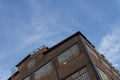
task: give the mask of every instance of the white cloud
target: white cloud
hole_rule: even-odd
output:
[[[98,49],[100,52],[106,56],[106,58],[110,60],[111,63],[112,61],[113,65],[115,65],[118,69],[118,65],[120,65],[119,61],[120,63],[120,57],[119,59],[120,55],[120,19],[119,19],[115,22],[116,23],[112,25],[112,27],[111,31],[110,31],[104,36],[103,37],[100,43],[100,45]]]
[[[113,66],[117,67],[115,68],[120,68],[120,64],[114,64]]]
[[[70,27],[71,26],[73,26],[74,27],[76,24],[80,26],[80,28],[82,24],[81,24],[77,21],[76,20],[73,15],[76,15],[72,13],[69,13],[70,14],[69,17],[67,13],[67,16],[66,13],[63,15],[66,15],[65,17],[64,19],[66,20],[63,20],[63,18],[61,18],[61,14],[62,14],[61,10],[58,10],[58,12],[53,9],[55,8],[50,8],[48,7],[52,4],[51,3],[44,1],[42,3],[36,0],[30,0],[29,3],[29,5],[31,9],[30,13],[31,15],[30,21],[31,21],[29,25],[27,25],[31,31],[32,29],[32,32],[30,32],[26,30],[21,31],[21,35],[19,37],[21,41],[21,42],[14,53],[19,52],[17,51],[21,50],[26,47],[33,44],[38,43],[44,44],[44,42],[45,40],[49,41],[49,43],[51,43],[55,41],[57,41],[58,38],[53,41],[52,39],[50,42],[50,39],[48,40],[47,39],[51,37],[51,39],[54,35],[54,38],[58,36],[58,34],[62,34],[64,33],[68,34],[76,31],[79,30],[78,26],[74,28]],[[86,13],[89,13],[85,11],[91,10],[92,10],[92,12],[90,11],[90,16],[94,17],[93,14],[94,10],[96,15],[97,13],[99,17],[100,16],[102,17],[102,15],[98,14],[103,11],[98,11],[98,9],[91,5],[89,5],[84,2],[83,2],[85,5],[82,4],[81,6],[82,6],[84,10],[80,10],[83,11]],[[60,36],[65,36],[63,35],[62,35]]]

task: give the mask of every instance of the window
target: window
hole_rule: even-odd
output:
[[[113,69],[112,71],[116,77],[118,77],[120,80],[120,77],[118,73],[116,73]]]
[[[109,70],[110,68],[106,62],[101,59],[102,62]]]
[[[96,57],[98,60],[98,58],[95,52],[87,45],[86,46],[89,52],[90,53]]]
[[[98,72],[100,75],[102,79],[103,80],[109,80],[109,79],[106,73],[105,73],[100,69],[97,67],[96,67],[98,71]]]
[[[46,64],[39,69],[35,72],[34,71],[35,80],[39,80],[46,77],[51,73],[52,69],[52,63],[50,62]]]
[[[77,72],[72,75],[66,79],[64,80],[91,80],[91,78],[89,72],[88,72],[86,67]]]
[[[58,56],[58,60],[60,64],[60,65],[65,64],[72,60],[74,58],[79,55],[80,51],[79,50],[79,46],[78,48],[77,44],[74,45],[62,53]]]
[[[28,63],[28,65],[27,63],[28,68],[32,68],[35,64],[35,59],[31,59]]]
[[[30,77],[29,76],[24,79],[25,80],[30,80]]]

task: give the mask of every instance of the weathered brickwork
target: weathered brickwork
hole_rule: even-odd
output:
[[[91,43],[87,39],[82,33],[78,32],[76,33],[64,40],[54,46],[50,48],[46,47],[41,48],[41,49],[35,51],[34,54],[30,54],[26,57],[19,63],[15,66],[18,67],[18,71],[11,76],[8,80],[120,80],[120,76],[119,72],[115,70],[115,68],[111,65],[109,61],[105,59],[105,57],[99,53]]]

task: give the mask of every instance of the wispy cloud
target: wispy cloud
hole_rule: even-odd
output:
[[[77,10],[75,11],[68,10],[69,7],[72,7],[70,5],[66,7],[66,5],[62,5],[69,11],[65,11],[65,8],[64,11],[65,13],[62,12],[64,7],[58,8],[61,5],[57,6],[57,9],[52,6],[52,4],[55,5],[54,3],[43,1],[34,0],[30,0],[29,2],[29,6],[31,11],[30,15],[30,23],[28,24],[23,25],[24,27],[28,27],[20,32],[19,36],[20,44],[18,44],[16,51],[22,50],[24,48],[29,46],[30,45],[38,43],[40,44],[41,42],[41,45],[45,43],[46,39],[51,44],[55,42],[53,41],[57,41],[58,37],[57,40],[55,37],[59,36],[59,37],[63,36],[67,34],[71,34],[71,33],[79,30],[82,24],[78,22],[75,16],[76,15],[80,16]],[[78,6],[75,7],[77,8],[81,11],[88,15],[88,16],[93,18],[94,20],[96,17],[96,15],[101,17],[99,17],[100,20],[102,16],[103,18],[103,13],[100,12],[103,12],[99,9],[94,7],[95,6],[90,5],[83,1],[82,1],[78,3],[82,4],[81,5],[74,3]],[[53,38],[52,40],[49,38]],[[71,5],[73,5],[72,2]],[[14,53],[16,53],[15,50]],[[89,16],[88,14],[89,12]],[[18,36],[17,34],[16,36]],[[103,19],[102,20],[103,22]],[[29,31],[30,30],[32,31]]]
[[[81,1],[79,0],[71,1],[73,0],[67,1],[60,1],[50,0],[52,1],[44,0],[26,0],[21,3],[17,1],[16,0],[17,4],[15,6],[15,1],[10,1],[11,6],[10,4],[9,6],[9,2],[5,5],[4,5],[0,3],[0,9],[4,10],[0,12],[4,13],[0,17],[2,17],[1,20],[1,24],[5,24],[2,26],[6,28],[5,29],[4,32],[1,28],[1,34],[6,34],[7,40],[5,43],[8,42],[9,44],[6,49],[5,45],[6,46],[7,45],[3,44],[6,50],[2,50],[5,52],[1,52],[0,55],[0,59],[2,63],[3,64],[1,65],[6,64],[7,69],[9,66],[9,69],[15,65],[13,64],[15,64],[21,60],[19,59],[23,57],[27,54],[24,53],[27,53],[33,49],[41,45],[46,44],[50,46],[55,44],[69,35],[76,31],[81,30],[81,32],[83,28],[87,31],[89,27],[86,27],[87,22],[91,23],[104,22],[105,18],[103,9],[101,9],[91,4],[89,4],[89,2],[82,0]],[[3,78],[7,76],[7,73],[10,74],[10,70],[8,70],[5,68],[1,68],[3,66],[0,66],[1,69],[0,72],[0,79],[5,80],[5,78]],[[106,50],[108,48],[104,48],[105,45],[101,44],[100,49],[102,51],[103,51],[102,48]],[[16,54],[16,60],[13,59],[13,55],[14,57]],[[107,40],[103,40],[101,41],[107,44],[105,41]],[[108,34],[104,37],[109,36],[111,36]],[[111,35],[114,31],[114,30],[110,32],[112,32]],[[3,15],[6,13],[8,15]],[[89,24],[87,24],[90,26],[93,26]],[[113,41],[111,38],[111,42]],[[4,22],[4,23],[2,22],[3,20]],[[36,43],[37,45],[37,46],[35,45]],[[116,50],[117,52],[117,47]],[[9,59],[9,64],[8,62]],[[11,64],[12,66],[9,65]],[[31,47],[32,45],[32,49]]]
[[[106,56],[106,58],[110,60],[110,62],[112,62],[114,66],[117,66],[115,67],[120,68],[119,64],[120,65],[119,61],[120,63],[120,17],[113,25],[112,23],[112,27],[111,31],[110,31],[104,36],[103,37],[100,43],[100,45],[98,49],[98,50]]]

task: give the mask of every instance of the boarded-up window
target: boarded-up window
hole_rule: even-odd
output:
[[[46,64],[40,68],[35,72],[34,71],[34,76],[35,80],[39,80],[46,77],[51,73],[52,69],[52,63],[50,62]]]
[[[98,57],[95,52],[95,51],[91,49],[88,45],[86,45],[87,49],[88,49],[89,53],[96,57],[98,60]]]
[[[98,72],[100,75],[102,79],[103,80],[109,80],[109,79],[106,73],[103,72],[100,68],[96,67],[98,71]]]
[[[80,52],[79,49],[78,45],[76,44],[74,45],[59,55],[58,58],[59,64],[62,65],[67,63],[73,59],[77,56],[78,56]]]
[[[110,69],[109,65],[104,61],[101,59],[101,62],[109,69]]]
[[[88,72],[86,67],[77,72],[72,75],[66,79],[64,80],[91,80],[91,78],[89,72]]]

